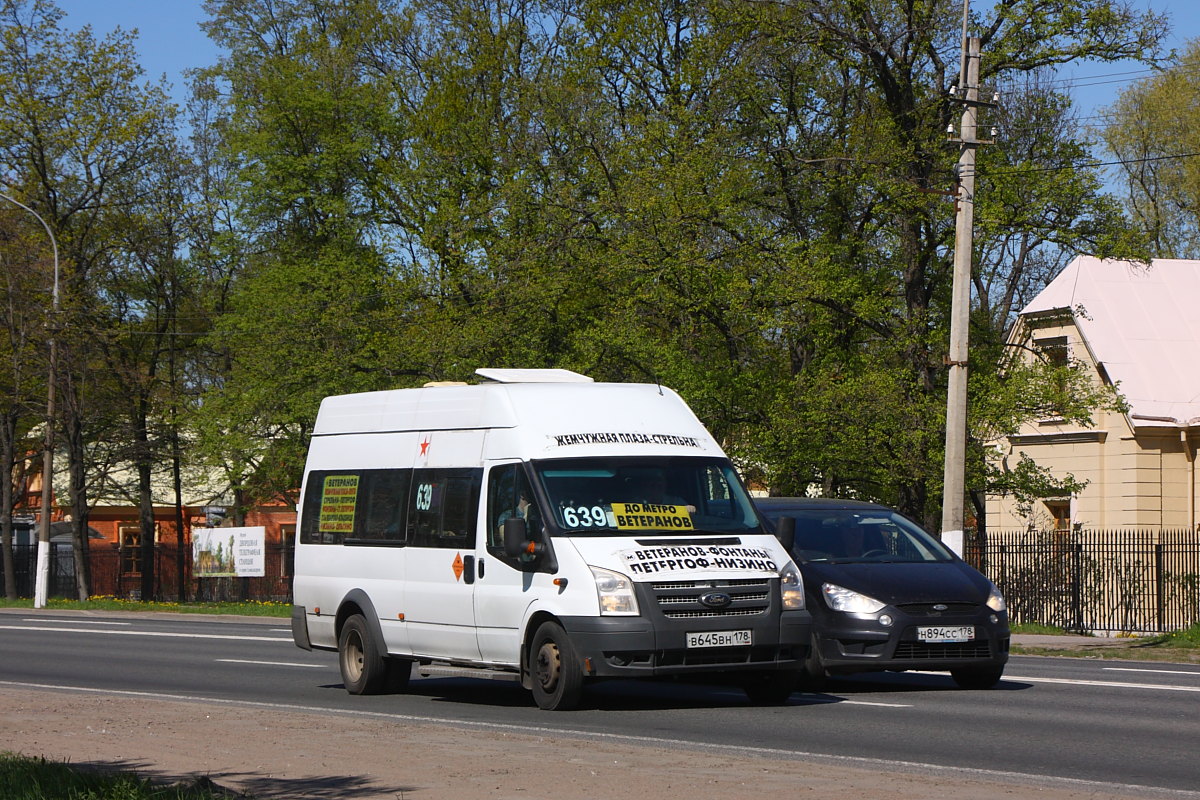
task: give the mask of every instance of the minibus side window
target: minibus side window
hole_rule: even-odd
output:
[[[357,471],[319,471],[308,474],[301,528],[301,542],[308,544],[341,544],[345,536],[353,536],[361,477]]]
[[[410,546],[458,549],[473,549],[475,541],[475,522],[483,470],[473,469],[414,469],[408,505],[408,538]]]
[[[364,543],[381,544],[403,544],[406,540],[407,529],[405,517],[412,469],[370,470],[363,474],[367,482],[362,523],[357,535]]]

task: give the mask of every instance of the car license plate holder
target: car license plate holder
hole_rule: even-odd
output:
[[[967,626],[922,626],[917,628],[917,639],[922,642],[929,643],[963,643],[968,642],[975,638],[975,626]]]
[[[686,633],[686,646],[689,649],[715,647],[751,646],[753,637],[751,630],[729,630],[725,631],[714,631],[690,632]]]

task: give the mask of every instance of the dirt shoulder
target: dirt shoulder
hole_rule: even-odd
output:
[[[1096,784],[1027,781],[1020,778],[831,758],[802,759],[721,748],[670,748],[591,738],[524,735],[484,728],[281,711],[276,709],[85,693],[30,690],[0,685],[0,729],[5,730],[3,749],[104,769],[132,770],[145,777],[187,782],[204,775],[221,786],[264,798],[377,800],[463,798],[553,798],[557,800],[652,797],[658,800],[768,796],[887,798],[891,800],[921,800],[933,796],[952,796],[962,800],[1000,800],[1034,795],[1045,800],[1152,797],[1133,789],[1110,791]]]

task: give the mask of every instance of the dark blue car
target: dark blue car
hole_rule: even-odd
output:
[[[914,523],[887,506],[850,500],[776,497],[755,499],[760,513],[777,527],[784,516],[795,519],[795,536],[792,552],[805,581],[808,608],[813,618],[813,641],[802,679],[806,689],[821,689],[828,675],[883,670],[897,671],[914,670],[948,671],[962,688],[990,688],[1000,680],[1008,657],[1010,633],[1004,597],[995,585]]]

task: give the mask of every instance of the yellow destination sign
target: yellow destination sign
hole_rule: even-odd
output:
[[[633,503],[613,503],[612,507],[617,529],[622,530],[692,530],[694,527],[686,505],[672,505]]]

